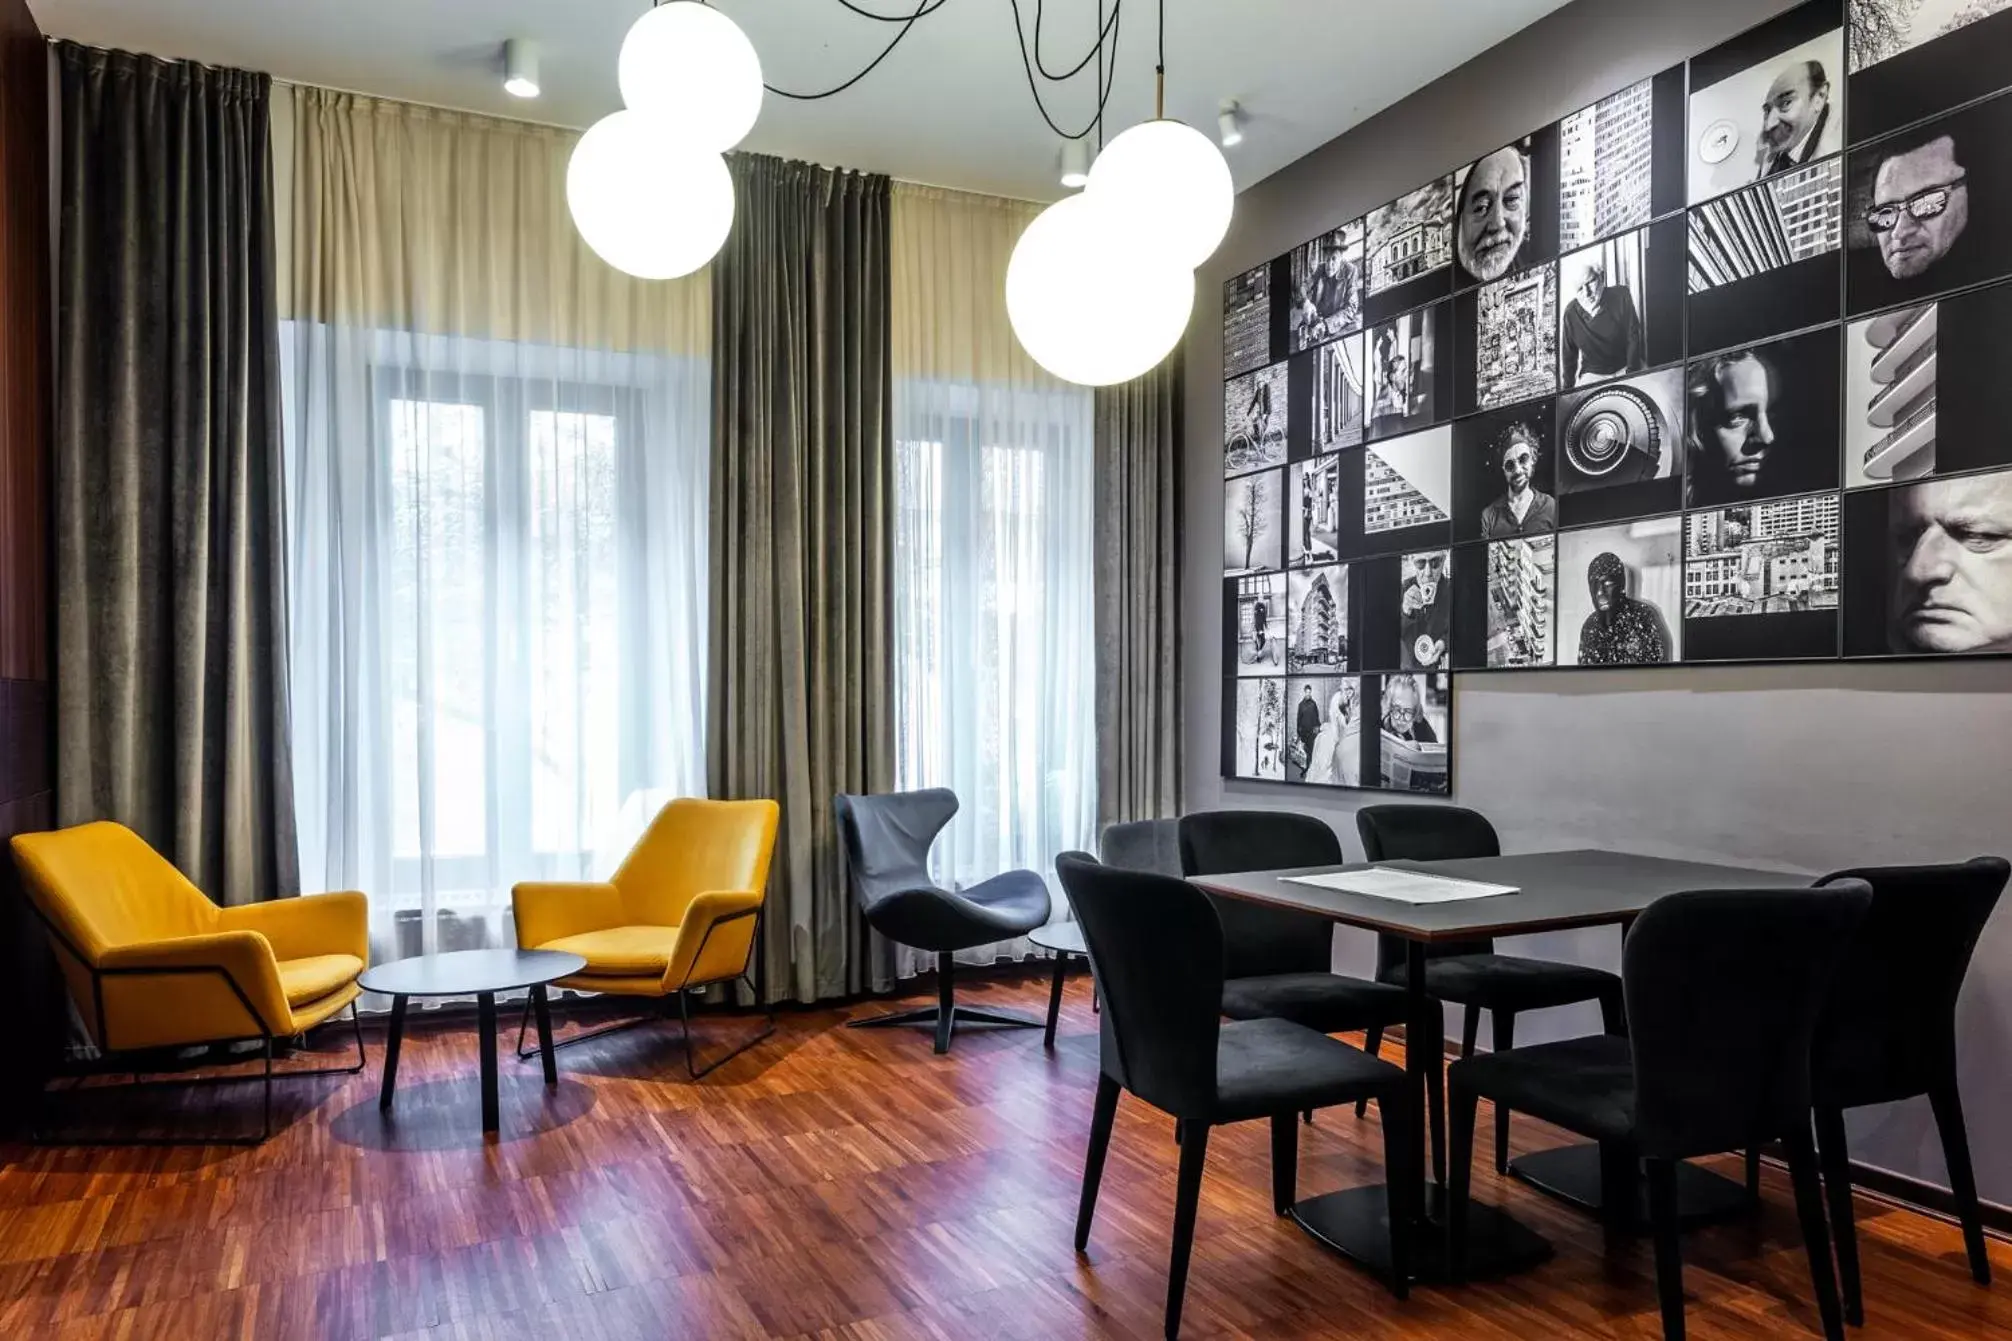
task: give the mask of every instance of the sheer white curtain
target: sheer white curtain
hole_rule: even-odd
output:
[[[1061,850],[1096,846],[1092,503],[1093,405],[1090,391],[1057,381],[1030,362],[1012,336],[1003,305],[1003,279],[1012,246],[1038,206],[896,183],[891,220],[893,435],[895,440],[894,635],[898,786],[946,786],[957,792],[962,808],[934,849],[934,875],[954,888],[1023,866],[1043,873],[1054,887],[1053,858]],[[1026,952],[1019,940],[995,951],[1010,956]],[[910,954],[899,971],[915,971],[920,959]],[[1055,918],[1068,916],[1058,892]]]
[[[294,749],[303,879],[309,888],[359,888],[371,895],[374,953],[390,956],[509,943],[509,890],[516,881],[603,875],[663,799],[703,792],[709,309],[704,281],[643,287],[602,266],[573,237],[561,196],[569,134],[302,88],[294,92],[291,314],[282,331],[290,518]]]

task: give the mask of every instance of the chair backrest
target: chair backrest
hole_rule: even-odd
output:
[[[853,889],[863,911],[870,913],[883,900],[908,890],[937,888],[927,873],[928,854],[936,837],[957,813],[960,803],[950,789],[937,788],[878,795],[839,795],[834,802],[837,825],[849,867]]]
[[[1192,877],[1257,870],[1336,865],[1344,860],[1340,842],[1330,827],[1315,817],[1288,812],[1223,810],[1188,814],[1177,821],[1182,874]],[[1332,966],[1333,925],[1319,916],[1209,895],[1220,920],[1225,944],[1225,975],[1230,978],[1327,971]]]
[[[1669,895],[1651,904],[1634,923],[1623,950],[1623,980],[1635,1075],[1638,1139],[1647,1157],[1676,1158],[1755,1146],[1809,1123],[1812,1036],[1824,999],[1872,897],[1864,881],[1843,880],[1823,888],[1699,891]]]
[[[1851,869],[1828,876],[1818,884],[1861,879],[1874,891],[1870,908],[1851,943],[1818,1023],[1814,1083],[1819,1097],[1834,1097],[1849,1106],[1922,1093],[1954,1065],[1956,1005],[1974,950],[2012,871],[2003,857],[1979,857],[1964,863]]]
[[[1176,1116],[1204,1116],[1214,1103],[1223,977],[1223,932],[1212,904],[1199,890],[1180,879],[1108,867],[1077,854],[1064,854],[1057,862],[1058,873],[1078,919],[1101,998],[1102,1064],[1105,1073],[1142,1099]]]
[[[1490,822],[1478,812],[1460,807],[1416,804],[1384,804],[1361,807],[1356,813],[1356,822],[1367,860],[1374,862],[1403,860],[1426,861],[1499,856],[1501,851],[1498,835]],[[1381,933],[1378,937],[1377,976],[1382,979],[1406,962],[1407,945],[1404,939]],[[1475,940],[1424,945],[1426,959],[1493,952],[1493,940],[1484,938]]]
[[[1177,819],[1153,819],[1109,824],[1103,831],[1100,840],[1100,856],[1105,864],[1123,869],[1173,876],[1182,875]]]
[[[105,951],[119,946],[214,932],[218,918],[217,906],[132,830],[111,821],[96,821],[50,832],[17,835],[11,845],[30,900],[74,954],[94,965]]]
[[[726,801],[678,797],[663,807],[610,879],[620,893],[629,919],[638,924],[669,926],[681,925],[693,899],[706,892],[743,891],[764,895],[779,819],[779,805],[770,799]]]

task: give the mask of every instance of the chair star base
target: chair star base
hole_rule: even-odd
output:
[[[934,1052],[939,1054],[947,1052],[956,1024],[1045,1029],[1045,1021],[1017,1013],[954,1005],[946,1016],[941,1006],[931,1006],[846,1022],[848,1028],[876,1028],[915,1025],[933,1025],[937,1034]]]

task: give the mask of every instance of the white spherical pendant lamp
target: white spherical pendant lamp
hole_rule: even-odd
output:
[[[1087,190],[1132,238],[1132,245],[1156,248],[1171,262],[1192,270],[1208,259],[1226,235],[1234,208],[1235,189],[1227,162],[1213,140],[1179,121],[1160,119],[1137,124],[1118,135],[1102,150],[1090,172]]]
[[[618,58],[618,82],[625,107],[663,116],[679,143],[719,154],[731,149],[747,135],[758,119],[764,92],[759,57],[743,30],[721,11],[691,0],[674,0],[643,13],[626,35]]]
[[[1111,385],[1138,377],[1157,365],[1182,338],[1192,309],[1195,283],[1190,269],[1172,264],[1157,252],[1140,248],[1084,194],[1063,199],[1037,215],[1016,244],[1005,279],[1009,319],[1024,349],[1045,369],[1066,381],[1089,386]]]
[[[735,208],[732,178],[720,153],[688,147],[659,117],[629,109],[606,116],[587,131],[575,147],[567,171],[567,199],[574,222],[586,243],[608,264],[637,278],[657,280],[680,277],[698,270],[717,254],[731,229]]]

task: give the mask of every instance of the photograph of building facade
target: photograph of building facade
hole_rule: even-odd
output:
[[[1389,449],[1410,440],[1400,440],[1388,446],[1372,446],[1365,449],[1364,498],[1364,533],[1371,534],[1401,530],[1416,526],[1450,522],[1450,514],[1446,507],[1432,499],[1420,481],[1410,478],[1391,462]]]
[[[1549,263],[1485,286],[1479,290],[1475,358],[1476,408],[1490,409],[1549,394],[1557,388],[1558,332],[1556,265]]]
[[[1369,216],[1367,241],[1368,291],[1372,295],[1451,264],[1450,216],[1452,196],[1452,178],[1449,174],[1378,209]]]
[[[1847,484],[1861,484],[1913,478],[1933,473],[1936,463],[1937,345],[1938,309],[1934,303],[1881,315],[1852,328],[1852,334],[1871,347],[1870,381],[1875,389],[1861,403],[1850,405],[1852,454],[1847,463]],[[1863,386],[1854,386],[1854,392],[1863,397]],[[1871,432],[1878,435],[1867,444],[1864,440]]]
[[[1564,119],[1561,128],[1561,250],[1573,250],[1600,238],[1645,224],[1652,216],[1653,154],[1653,79],[1646,79]]]
[[[1684,571],[1685,616],[1695,618],[1833,609],[1838,605],[1839,498],[1833,493],[1691,514],[1687,519]]]
[[[1486,663],[1490,668],[1551,665],[1554,660],[1553,612],[1556,582],[1556,537],[1546,535],[1491,543],[1488,548],[1488,617]]]
[[[1697,293],[1837,250],[1841,243],[1842,160],[1834,158],[1805,168],[1781,174],[1760,185],[1722,197],[1693,210],[1689,217],[1689,292]]]
[[[1359,334],[1320,347],[1313,354],[1313,384],[1311,398],[1311,432],[1314,451],[1327,452],[1360,445],[1364,439],[1366,407],[1363,360],[1364,337]]]

